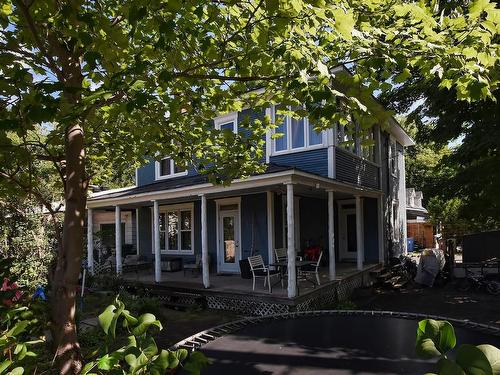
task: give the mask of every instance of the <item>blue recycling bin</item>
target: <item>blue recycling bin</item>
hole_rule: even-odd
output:
[[[414,251],[414,238],[407,238],[407,251],[412,252]]]

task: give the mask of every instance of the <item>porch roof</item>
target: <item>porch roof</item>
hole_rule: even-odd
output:
[[[207,175],[196,175],[164,180],[143,186],[137,186],[105,192],[94,193],[88,200],[87,207],[94,208],[115,205],[145,202],[159,199],[182,198],[234,191],[239,190],[259,188],[280,184],[294,183],[313,186],[319,189],[340,191],[341,192],[375,197],[383,193],[379,190],[373,189],[341,182],[325,177],[301,170],[295,167],[279,165],[271,162],[264,173],[253,175],[247,178],[232,181],[231,186],[220,186],[209,183]]]

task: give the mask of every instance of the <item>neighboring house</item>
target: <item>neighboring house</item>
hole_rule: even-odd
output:
[[[433,225],[428,220],[428,211],[422,206],[423,195],[421,191],[417,191],[413,188],[408,188],[406,191],[406,207],[407,229],[407,234],[410,244],[413,240],[414,247],[433,248],[434,246],[434,234]]]
[[[136,187],[94,193],[88,200],[90,230],[89,238],[93,244],[94,225],[101,215],[106,215],[108,224],[115,216],[116,229],[130,237],[138,254],[153,261],[158,254],[155,272],[156,281],[161,281],[160,258],[181,256],[185,261],[194,260],[196,255],[205,253],[204,261],[211,262],[210,271],[220,273],[240,273],[239,261],[253,254],[261,254],[267,263],[273,261],[273,249],[287,247],[301,253],[309,246],[319,246],[324,252],[331,274],[335,272],[335,262],[355,262],[360,270],[367,263],[377,263],[406,252],[406,212],[404,147],[413,145],[413,141],[393,118],[386,131],[376,126],[370,136],[375,141],[373,146],[363,146],[360,138],[350,139],[341,126],[317,133],[307,119],[286,118],[277,130],[285,135],[274,140],[270,131],[266,136],[265,153],[266,172],[243,179],[233,181],[230,186],[215,186],[193,168],[182,170],[168,156],[160,161],[154,161],[136,170]],[[250,109],[228,114],[214,119],[215,128],[229,128],[236,132],[243,131],[238,124],[247,116],[253,119],[276,115],[274,107],[260,113]],[[205,286],[209,286],[208,271],[203,279]],[[122,271],[118,263],[117,272]]]

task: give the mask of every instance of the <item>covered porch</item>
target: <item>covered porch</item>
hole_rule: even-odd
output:
[[[356,272],[362,272],[372,265],[384,262],[383,217],[383,197],[380,191],[344,183],[291,168],[272,167],[264,174],[235,181],[228,187],[215,186],[196,176],[177,179],[176,184],[169,181],[97,195],[88,201],[87,255],[90,272],[95,272],[95,232],[93,218],[98,211],[115,212],[115,228],[114,271],[128,280],[146,284],[179,287],[195,290],[205,290],[244,293],[261,296],[269,293],[260,285],[252,292],[251,280],[242,279],[239,274],[239,262],[251,255],[261,255],[267,265],[274,263],[274,249],[287,248],[287,269],[284,291],[279,284],[273,288],[273,297],[293,299],[316,288],[312,284],[297,282],[296,256],[303,255],[306,248],[319,247],[323,253],[324,264],[320,266],[320,279],[322,285],[341,280]],[[123,212],[130,212],[135,226],[136,254],[152,266],[149,270],[129,273],[123,271]],[[182,272],[162,272],[162,262],[170,258],[181,258],[183,262],[201,261],[199,278]]]

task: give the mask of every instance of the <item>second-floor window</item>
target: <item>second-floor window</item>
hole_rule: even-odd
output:
[[[235,133],[238,133],[238,116],[237,112],[236,112],[221,116],[214,119],[215,128],[218,130],[226,130],[224,129],[230,130]]]
[[[172,177],[181,176],[187,174],[187,170],[184,168],[176,164],[174,160],[170,158],[165,158],[156,163],[156,179],[162,179]]]
[[[274,143],[274,150],[276,153],[322,146],[323,144],[323,132],[317,132],[314,128],[314,124],[310,122],[308,118],[302,118],[298,119],[291,116],[277,116],[275,112],[275,119],[277,127],[275,131],[276,134],[280,133],[283,136],[275,138]]]

